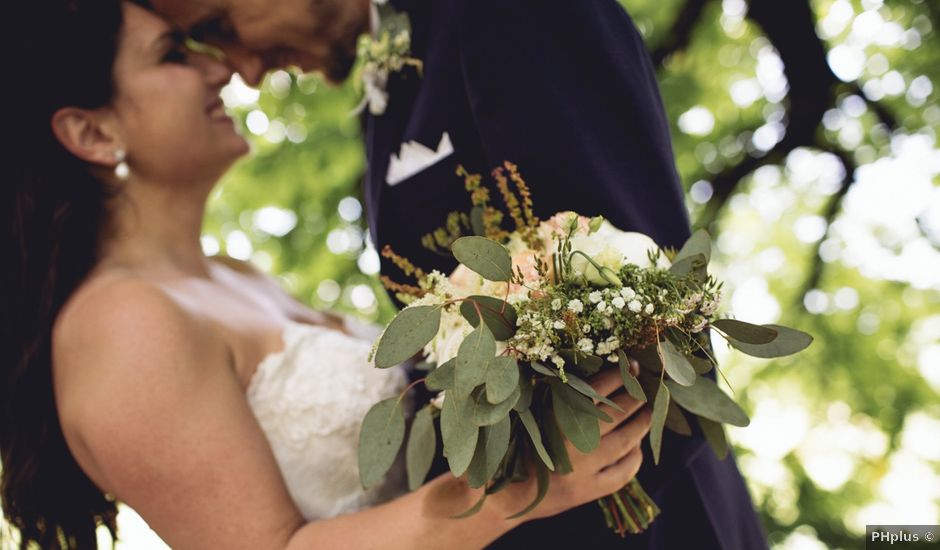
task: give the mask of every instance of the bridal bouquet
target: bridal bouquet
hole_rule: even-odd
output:
[[[572,471],[564,440],[583,453],[592,452],[600,443],[599,422],[612,421],[595,403],[620,408],[594,390],[584,379],[604,368],[618,368],[626,391],[637,400],[652,401],[652,424],[648,439],[657,464],[665,428],[689,436],[696,422],[711,447],[721,458],[728,452],[722,424],[746,426],[750,419],[706,374],[717,366],[709,342],[709,334],[719,334],[737,351],[768,359],[795,353],[807,347],[813,339],[803,332],[776,325],[760,326],[718,316],[722,285],[709,274],[710,237],[697,231],[679,251],[660,250],[648,236],[621,231],[600,217],[590,219],[568,211],[541,222],[533,215],[530,191],[514,165],[507,163],[492,174],[505,204],[505,212],[490,205],[490,192],[478,176],[460,170],[474,205],[469,214],[452,213],[444,227],[423,238],[425,247],[451,253],[461,264],[452,274],[426,273],[387,248],[383,254],[418,282],[413,286],[384,281],[408,305],[388,324],[373,353],[376,368],[389,368],[423,352],[432,368],[422,382],[439,396],[417,413],[407,437],[406,466],[412,491],[424,482],[437,448],[435,421],[439,422],[444,455],[454,476],[466,475],[470,486],[487,488],[478,503],[461,516],[478,512],[487,496],[534,473],[538,484],[537,499],[516,515],[523,515],[537,506],[548,489],[549,471],[563,474]],[[375,404],[362,423],[358,464],[363,486],[377,484],[393,463],[406,437],[401,396]],[[643,532],[660,511],[635,479],[622,489],[599,502],[608,525],[620,534]],[[637,376],[629,368],[628,356],[635,358],[641,367]]]

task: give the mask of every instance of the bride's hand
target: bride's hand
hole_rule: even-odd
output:
[[[642,462],[640,443],[649,430],[651,418],[648,408],[643,410],[627,421],[644,404],[623,393],[611,399],[625,411],[620,412],[607,405],[600,404],[600,409],[611,417],[613,422],[600,422],[601,441],[597,449],[588,454],[581,453],[568,442],[567,447],[573,471],[567,475],[552,474],[548,491],[543,500],[534,510],[519,520],[524,521],[551,516],[615,492],[620,489],[636,475]],[[525,483],[514,483],[502,491],[491,496],[487,503],[497,507],[506,517],[523,509],[534,499],[537,489],[534,475]],[[618,369],[607,369],[591,379],[591,385],[600,395],[608,396],[623,386]]]

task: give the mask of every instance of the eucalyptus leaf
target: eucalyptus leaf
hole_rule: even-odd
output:
[[[520,375],[519,380],[520,395],[519,399],[513,408],[516,412],[521,412],[530,408],[534,391],[532,381],[528,376]]]
[[[457,239],[452,245],[451,249],[455,257],[459,262],[490,281],[507,282],[512,278],[512,264],[510,255],[504,246],[488,238],[479,236],[470,236]]]
[[[641,368],[653,374],[658,378],[664,367],[656,345],[655,344],[643,348],[639,348],[631,350],[631,355],[640,364]]]
[[[516,442],[516,448],[513,454],[513,461],[511,465],[511,470],[510,477],[512,482],[523,482],[529,479],[528,462],[526,457],[528,446],[523,439],[519,438]]]
[[[492,404],[487,400],[485,388],[478,388],[473,391],[467,406],[467,413],[474,424],[478,426],[487,426],[495,424],[508,415],[510,411],[518,400],[521,393],[517,384],[508,398],[501,403],[496,404]]]
[[[676,433],[686,436],[691,436],[692,432],[691,428],[684,414],[680,408],[676,403],[675,400],[671,400],[669,404],[665,421],[665,427]]]
[[[471,488],[479,488],[485,485],[487,481],[486,472],[486,459],[485,436],[485,430],[481,429],[471,462],[466,473],[468,484]]]
[[[517,313],[513,306],[498,298],[487,296],[474,295],[467,298],[460,304],[460,313],[474,328],[479,324],[481,315],[496,340],[505,341],[512,337],[516,333]],[[479,315],[476,308],[479,307]]]
[[[673,260],[674,263],[693,256],[700,255],[703,257],[706,263],[710,262],[711,256],[711,237],[706,230],[698,230],[689,237]]]
[[[553,385],[552,400],[554,414],[559,427],[567,439],[580,451],[584,453],[589,453],[598,447],[600,440],[600,432],[598,419],[590,414],[573,406],[563,395],[560,391],[556,391],[559,385]],[[562,388],[569,389],[565,385],[560,385]]]
[[[540,374],[551,377],[557,377],[560,375],[555,371],[548,367],[537,362],[531,362],[530,365],[533,370]]]
[[[695,383],[697,376],[693,367],[687,358],[675,348],[675,347],[668,339],[660,343],[663,355],[664,365],[667,374],[676,382],[684,386],[690,386]]]
[[[733,338],[727,338],[728,342],[736,349],[748,355],[761,358],[776,358],[791,355],[806,349],[813,341],[813,337],[807,333],[794,329],[777,325],[763,325],[775,330],[779,333],[771,343],[760,345],[749,344]]]
[[[511,475],[503,475],[494,480],[494,482],[486,488],[486,493],[490,495],[497,493],[509,486],[511,482]]]
[[[399,312],[387,327],[380,340],[375,353],[375,366],[379,368],[389,368],[397,365],[412,357],[423,349],[425,345],[435,337],[440,327],[441,311],[441,305],[429,306],[409,307]]]
[[[518,451],[517,436],[512,433],[512,423],[510,423],[510,438],[508,444],[508,448],[498,468],[492,483],[485,489],[488,494],[494,494],[500,491],[512,482],[512,477],[516,456]]]
[[[700,276],[707,266],[707,260],[705,256],[701,254],[695,254],[673,262],[669,270],[672,274],[683,276],[695,272],[699,273]]]
[[[729,448],[724,430],[721,424],[700,416],[696,417],[707,442],[715,454],[719,459],[723,459],[727,456]]]
[[[700,377],[693,386],[681,386],[672,381],[666,381],[673,398],[682,407],[692,413],[715,421],[741,427],[747,426],[749,422],[748,417],[736,402],[718,388],[717,384],[709,378]]]
[[[574,390],[559,380],[553,379],[548,381],[553,394],[557,393],[559,398],[565,399],[574,408],[605,422],[613,422],[612,418],[594,404],[593,400]]]
[[[516,360],[511,357],[497,357],[490,361],[489,366],[486,371],[484,381],[486,385],[486,392],[487,400],[492,404],[503,403],[514,391],[519,389],[519,368]]]
[[[431,370],[425,378],[425,386],[430,390],[439,391],[453,388],[455,383],[455,376],[456,358],[453,358]]]
[[[406,450],[406,463],[410,491],[414,491],[423,484],[432,464],[437,443],[436,433],[434,428],[432,412],[430,406],[426,406],[417,413],[411,427]]]
[[[641,402],[646,402],[647,398],[638,380],[630,371],[629,361],[623,350],[618,350],[619,367],[624,386],[628,394],[634,399]]]
[[[440,419],[441,433],[444,446],[444,454],[447,458],[450,469],[455,477],[461,477],[469,466],[473,456],[479,434],[479,428],[471,422],[462,409],[466,408],[465,400],[449,391],[443,402]]]
[[[534,465],[537,481],[537,494],[534,500],[526,508],[506,519],[514,519],[522,516],[528,513],[537,507],[544,498],[547,493],[549,486],[549,469],[542,463],[535,460]]]
[[[604,359],[593,355],[585,354],[579,351],[569,349],[565,349],[558,352],[561,357],[565,360],[567,365],[571,365],[579,372],[585,376],[591,376],[600,370],[604,363]]]
[[[464,512],[460,514],[454,516],[450,519],[463,519],[472,516],[476,514],[481,510],[488,495],[488,494],[485,490],[478,500],[471,508]]]
[[[603,403],[613,408],[619,412],[624,412],[621,407],[609,399],[597,393],[587,382],[572,374],[568,374],[567,377],[568,381],[568,385],[583,395],[592,399]]]
[[[364,488],[369,488],[380,482],[394,462],[403,442],[405,431],[405,420],[399,397],[395,396],[381,401],[369,410],[362,423],[359,440],[359,463],[360,479]]]
[[[508,415],[495,424],[483,428],[483,434],[482,436],[485,441],[485,449],[486,463],[485,474],[487,479],[491,479],[495,474],[506,456],[509,446],[511,431],[511,422]]]
[[[545,439],[549,453],[555,466],[555,472],[559,474],[566,474],[572,472],[573,470],[565,443],[565,439],[559,428],[553,414],[548,414],[543,419],[543,426],[545,433]]]
[[[649,435],[651,448],[655,464],[659,463],[664,428],[670,400],[670,393],[666,386],[661,382],[657,391],[654,403],[650,430]]]
[[[703,375],[711,371],[715,367],[711,360],[699,357],[693,355],[687,358],[693,367],[697,375]]]
[[[466,396],[477,386],[483,383],[488,363],[495,357],[496,344],[491,333],[485,324],[481,324],[468,335],[467,335],[459,347],[456,361],[455,390],[462,395]]]
[[[555,466],[548,452],[544,446],[538,426],[531,412],[527,410],[519,413],[519,417],[522,422],[539,457],[548,469],[554,470]]]
[[[756,325],[733,319],[719,319],[711,323],[711,325],[736,340],[749,344],[760,345],[767,344],[775,340],[778,335],[778,331],[772,328]]]

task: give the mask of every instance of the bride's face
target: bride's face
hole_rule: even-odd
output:
[[[124,2],[124,22],[114,66],[115,95],[111,108],[120,126],[132,170],[156,180],[185,184],[197,182],[214,182],[240,156],[248,152],[248,146],[225,111],[218,92],[230,79],[232,72],[228,66],[205,55],[197,55],[185,49],[180,39],[162,19],[140,7]]]

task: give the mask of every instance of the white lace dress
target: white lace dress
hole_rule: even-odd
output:
[[[402,369],[376,369],[367,361],[372,342],[328,328],[291,322],[283,332],[284,350],[264,359],[251,380],[247,392],[248,401],[269,442],[291,496],[306,520],[327,518],[354,511],[386,501],[405,492],[407,485],[402,461],[395,465],[383,484],[367,491],[360,485],[357,454],[360,423],[369,409],[378,401],[399,394],[406,385]]]

